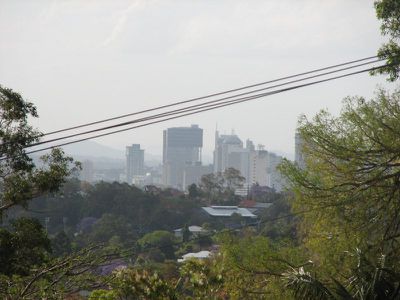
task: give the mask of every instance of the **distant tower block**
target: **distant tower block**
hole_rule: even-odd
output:
[[[186,166],[191,165],[196,165],[201,164],[201,151],[203,144],[203,130],[197,125],[191,125],[191,127],[179,127],[169,128],[163,132],[163,184],[169,186],[181,189],[184,189],[184,171]]]
[[[140,144],[132,144],[132,146],[127,146],[126,149],[126,173],[127,183],[132,184],[134,176],[137,176],[144,175],[144,150],[140,148]]]

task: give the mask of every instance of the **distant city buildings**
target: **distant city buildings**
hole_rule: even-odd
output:
[[[232,133],[231,135],[219,135],[219,131],[216,131],[215,136],[214,164],[214,172],[222,172],[229,168],[234,168],[240,171],[241,175],[246,178],[246,182],[248,182],[249,176],[249,160],[250,150],[247,148],[243,148],[243,143],[238,136]]]
[[[203,130],[196,125],[191,125],[191,127],[175,127],[164,130],[163,135],[163,184],[166,186],[174,187],[182,190],[186,188],[185,184],[190,184],[188,181],[184,182],[184,176],[186,167],[191,166],[201,166],[201,151],[203,144]]]
[[[82,180],[90,182],[105,181],[111,182],[117,181],[135,185],[139,187],[150,186],[170,187],[184,191],[192,184],[200,185],[202,176],[208,174],[222,172],[229,168],[237,169],[245,179],[243,186],[235,190],[235,195],[248,196],[253,186],[261,188],[269,188],[279,192],[284,189],[285,181],[277,169],[283,158],[275,153],[265,150],[263,145],[255,145],[251,140],[247,139],[245,145],[236,134],[220,134],[216,130],[213,164],[207,165],[202,165],[203,130],[197,124],[189,127],[177,127],[169,128],[163,131],[163,149],[162,164],[157,164],[154,160],[146,166],[144,160],[144,151],[138,143],[126,147],[125,169],[123,160],[108,160],[97,159],[95,164],[89,160],[83,161],[80,176]],[[304,159],[301,150],[303,142],[298,133],[295,135],[295,160],[300,166],[304,166]]]
[[[274,153],[264,150],[264,146],[260,145],[256,151],[254,144],[251,140],[246,140],[246,146],[244,149],[242,140],[236,135],[232,133],[231,135],[221,135],[216,130],[215,139],[214,162],[214,172],[222,172],[229,168],[234,168],[240,171],[241,175],[245,178],[245,186],[237,193],[242,194],[246,192],[250,186],[257,184],[273,188],[279,192],[283,190],[284,186],[284,180],[277,169],[277,167],[283,159],[282,157]]]
[[[130,184],[134,183],[134,180],[140,182],[144,180],[144,174],[145,176],[144,169],[144,150],[140,148],[140,144],[132,144],[132,146],[127,146],[126,149],[126,181]]]
[[[204,175],[208,174],[213,173],[213,165],[207,165],[205,166],[200,163],[192,165],[186,165],[184,170],[183,183],[183,189],[187,189],[189,185],[194,184],[199,185],[201,181],[201,177]]]

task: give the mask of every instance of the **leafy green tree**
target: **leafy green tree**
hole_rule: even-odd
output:
[[[382,34],[389,37],[389,41],[383,45],[378,51],[378,55],[380,58],[387,59],[388,66],[372,72],[374,74],[388,74],[390,82],[399,79],[400,69],[400,4],[398,0],[380,0],[374,2],[377,18],[382,21],[381,30]]]
[[[234,168],[227,168],[223,173],[224,182],[227,189],[230,190],[234,191],[235,189],[243,187],[244,181],[245,183],[245,178],[241,175],[240,171]]]
[[[189,241],[190,237],[191,237],[191,233],[187,224],[185,224],[182,229],[182,238],[183,242],[185,242]]]
[[[51,251],[51,244],[42,226],[37,219],[20,218],[11,222],[12,230],[9,231],[0,227],[0,273],[9,276],[14,275],[28,275],[31,269],[39,266],[48,261]]]
[[[138,245],[143,249],[157,248],[159,250],[164,254],[167,259],[175,259],[174,250],[174,246],[173,246],[176,241],[175,236],[171,233],[167,231],[155,231],[150,233],[149,233],[144,236],[138,240]]]
[[[177,300],[178,298],[174,285],[160,277],[157,273],[152,273],[145,270],[142,271],[133,269],[124,269],[116,272],[109,284],[112,290],[94,290],[89,297],[89,300],[106,299],[117,299],[126,300],[130,299],[147,300],[156,300],[160,299],[171,300]]]
[[[209,203],[210,204],[215,201],[215,199],[219,197],[221,195],[223,187],[223,180],[220,174],[216,174],[212,173],[211,174],[207,174],[202,176],[201,179],[200,187],[203,192],[208,199],[207,199]]]
[[[188,195],[190,199],[195,199],[199,197],[200,196],[200,192],[196,184],[194,183],[192,184],[188,187],[188,193],[189,193]]]
[[[125,245],[132,244],[136,240],[137,236],[128,220],[124,217],[111,214],[104,214],[93,226],[91,232],[84,238],[90,243],[105,243],[109,241],[116,236],[120,237],[120,239]]]
[[[312,121],[302,118],[299,125],[299,131],[304,141],[303,151],[306,159],[306,167],[303,171],[289,161],[284,161],[281,170],[287,177],[294,192],[294,212],[304,212],[300,226],[303,245],[310,252],[311,258],[324,274],[338,279],[338,274],[350,277],[353,271],[352,266],[345,262],[345,254],[353,249],[358,248],[372,258],[383,254],[393,264],[385,266],[394,272],[398,271],[400,266],[396,258],[400,253],[398,238],[400,234],[400,162],[400,91],[388,93],[380,89],[374,98],[368,101],[360,97],[346,98],[340,116],[334,117],[322,110]]]
[[[0,299],[70,299],[77,291],[86,290],[92,290],[97,287],[106,285],[107,278],[101,277],[97,274],[99,265],[103,265],[118,257],[119,253],[114,253],[104,248],[104,245],[91,246],[73,253],[67,256],[53,259],[36,268],[32,268],[27,276],[23,276],[13,275],[12,277],[0,275]]]
[[[71,253],[72,249],[71,241],[70,239],[64,231],[60,231],[51,241],[52,252],[55,257],[56,255],[56,257]]]
[[[372,299],[399,299],[400,295],[400,273],[391,271],[385,267],[387,263],[386,258],[382,256],[376,259],[372,262],[361,252],[358,250],[351,254],[352,258],[358,260],[352,269],[352,276],[346,279],[345,285],[334,279],[330,282],[323,281],[319,278],[317,273],[308,271],[302,267],[298,268],[292,268],[282,275],[287,284],[286,285],[293,293],[296,299],[319,299],[338,299],[342,300],[353,299],[357,300]]]
[[[42,157],[43,166],[37,167],[32,160],[26,153],[25,148],[29,145],[39,141],[41,134],[32,128],[28,123],[28,118],[38,116],[35,106],[31,103],[24,100],[21,95],[7,88],[0,86],[0,184],[1,188],[0,199],[0,216],[8,209],[15,205],[19,205],[27,207],[30,200],[45,193],[57,191],[74,169],[72,158],[64,156],[63,152],[59,149],[53,149],[51,153],[43,156]],[[79,167],[76,163],[74,167]]]
[[[236,189],[243,187],[245,179],[242,175],[241,177],[240,171],[233,168],[228,168],[223,172],[214,173],[203,175],[201,179],[200,188],[201,190],[207,198],[208,204],[218,203],[222,203],[228,201],[234,201],[235,196],[234,193]]]

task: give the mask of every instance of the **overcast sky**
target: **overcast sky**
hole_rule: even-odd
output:
[[[372,0],[325,0],[301,1],[266,0],[220,1],[215,0],[137,1],[8,1],[0,0],[0,84],[14,89],[36,104],[40,118],[33,123],[43,132],[127,113],[188,98],[259,82],[320,67],[374,55],[383,41],[376,18]],[[230,133],[232,129],[244,140],[249,137],[256,144],[264,144],[266,149],[290,153],[294,153],[294,134],[298,116],[303,113],[310,117],[323,107],[336,114],[340,109],[342,99],[350,94],[371,97],[378,84],[390,87],[382,77],[372,77],[365,74],[285,93],[263,99],[95,140],[102,144],[122,149],[128,144],[139,143],[150,153],[161,154],[163,128],[196,124],[204,129],[204,154],[211,154],[216,123],[221,132]]]

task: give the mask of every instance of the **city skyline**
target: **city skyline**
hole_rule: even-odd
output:
[[[37,106],[40,117],[31,121],[39,130],[46,132],[204,95],[373,55],[384,39],[379,32],[379,23],[374,14],[373,1],[350,1],[338,0],[326,2],[304,1],[256,1],[251,4],[240,1],[203,1],[194,5],[196,9],[170,1],[136,1],[115,3],[104,1],[86,3],[79,1],[36,1],[32,2],[6,1],[2,3],[4,8],[0,13],[0,32],[7,42],[0,45],[0,79],[3,85],[19,92]],[[269,97],[264,99],[217,110],[99,139],[95,142],[122,150],[128,141],[139,140],[149,153],[161,153],[162,147],[157,141],[163,128],[185,126],[189,123],[199,124],[205,130],[203,154],[210,154],[213,150],[212,144],[216,124],[228,133],[234,128],[238,134],[258,141],[275,151],[294,155],[293,137],[298,118],[303,113],[310,117],[323,108],[337,115],[343,98],[356,95],[371,97],[377,84],[388,86],[383,77],[372,77],[366,74]],[[69,18],[74,14],[74,22]]]

